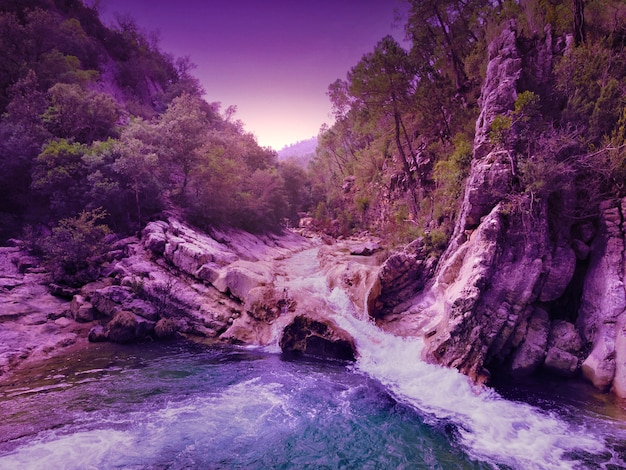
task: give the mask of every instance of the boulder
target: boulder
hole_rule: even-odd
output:
[[[565,351],[575,355],[575,354],[579,353],[582,347],[582,340],[574,324],[566,321],[559,320],[555,320],[552,324],[548,343],[548,347],[551,348],[555,347],[563,351]]]
[[[383,249],[380,244],[372,241],[368,241],[351,247],[350,252],[351,255],[360,256],[369,256]]]
[[[78,322],[89,322],[95,320],[96,312],[92,304],[85,299],[82,295],[75,295],[71,301],[69,311],[71,319],[72,318]]]
[[[131,312],[124,310],[117,312],[111,321],[105,326],[105,334],[108,341],[120,343],[129,343],[142,340],[149,336],[154,330],[154,323],[149,322],[145,319]]]
[[[122,306],[126,302],[132,301],[133,295],[130,288],[113,285],[96,291],[92,294],[91,301],[94,308],[103,315],[107,317],[113,316]]]
[[[187,242],[178,243],[177,249],[173,252],[170,260],[172,264],[180,269],[184,272],[191,275],[195,275],[202,265],[212,260],[211,255],[204,250],[203,247]]]
[[[354,361],[356,357],[356,348],[353,340],[348,333],[338,327],[329,319],[316,319],[303,315],[297,315],[285,329],[279,343],[283,353]]]
[[[151,321],[157,321],[160,317],[159,313],[154,305],[142,299],[135,298],[128,302],[124,302],[123,307],[126,310],[133,312],[133,313]]]
[[[513,358],[511,366],[511,370],[514,375],[529,375],[536,371],[544,361],[550,328],[550,320],[547,312],[542,309],[536,309],[529,321],[527,330],[524,341],[516,351]]]
[[[154,332],[155,336],[159,339],[168,339],[174,337],[176,333],[177,329],[176,323],[173,319],[169,318],[160,318],[157,322],[154,328]]]
[[[107,341],[107,336],[105,330],[105,328],[101,325],[97,325],[93,327],[92,327],[88,334],[88,338],[89,342],[103,342]]]
[[[581,369],[583,376],[591,382],[598,390],[607,391],[610,387],[616,372],[615,353],[615,344],[610,338],[603,336],[597,340],[592,351],[582,364]]]
[[[428,256],[424,248],[423,239],[420,238],[411,243],[401,251],[391,254],[379,269],[376,277],[367,295],[367,313],[374,318],[379,318],[394,312],[394,308],[415,296],[424,286],[427,280],[431,277],[435,267],[435,259]]]
[[[283,313],[291,312],[295,311],[296,302],[288,297],[287,291],[278,292],[275,288],[267,286],[252,288],[246,297],[245,308],[248,313],[253,319],[264,322],[271,323]]]
[[[48,286],[50,293],[54,296],[63,299],[70,300],[79,292],[78,289],[73,288],[66,286],[61,285],[54,283],[50,283]]]
[[[84,296],[85,298],[90,299],[93,293],[106,287],[113,285],[113,278],[104,278],[93,282],[86,284],[80,288],[80,295]]]
[[[199,279],[207,282],[212,284],[219,278],[220,274],[219,266],[214,263],[205,263],[199,268],[195,275],[195,277]]]
[[[144,245],[148,250],[157,255],[162,255],[165,251],[167,240],[165,233],[161,232],[148,232],[145,236],[144,241]]]
[[[547,370],[551,371],[565,377],[571,377],[575,375],[578,370],[579,361],[578,357],[557,347],[553,347],[549,349],[545,359],[544,366]]]
[[[243,261],[239,261],[230,265],[223,270],[219,277],[213,284],[216,289],[223,293],[229,293],[234,297],[244,302],[249,291],[254,288],[270,284],[273,279],[272,273],[268,266],[261,263],[256,263]]]

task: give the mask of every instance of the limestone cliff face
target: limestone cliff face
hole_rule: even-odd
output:
[[[486,380],[494,368],[506,368],[513,374],[529,374],[541,367],[568,376],[577,372],[582,358],[580,337],[572,321],[577,314],[561,307],[563,296],[572,296],[570,285],[588,253],[589,237],[574,236],[580,231],[565,223],[555,224],[547,202],[517,189],[517,160],[513,149],[494,145],[489,136],[491,124],[495,117],[513,109],[519,92],[534,78],[534,86],[542,87],[541,81],[549,79],[553,56],[559,45],[548,32],[545,41],[533,48],[532,58],[520,49],[515,24],[511,22],[490,46],[489,63],[479,102],[481,109],[476,125],[473,159],[460,212],[451,241],[429,280],[417,282],[412,301],[404,304],[404,313],[386,316],[392,322],[382,326],[399,333],[424,336],[426,343],[423,354],[428,361],[456,368],[479,382]],[[382,272],[379,276],[380,292],[391,289],[383,281],[393,277]],[[376,299],[370,299],[370,304],[376,304]],[[592,341],[587,333],[585,340]],[[569,342],[564,344],[565,335]]]
[[[626,213],[626,200],[608,202],[602,205],[599,232],[593,243],[588,274],[585,279],[582,299],[577,324],[584,340],[590,346],[590,352],[582,364],[582,374],[601,390],[607,390],[612,387],[615,393],[622,397],[626,396],[626,293],[624,280],[626,261],[625,256],[626,226],[624,222]]]

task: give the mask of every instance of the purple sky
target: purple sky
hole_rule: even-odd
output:
[[[116,13],[131,15],[144,32],[159,32],[161,49],[178,57],[187,56],[198,66],[193,72],[206,90],[206,100],[222,102],[222,111],[232,104],[238,107],[236,118],[243,121],[246,129],[256,135],[260,144],[278,149],[288,144],[315,136],[323,123],[331,124],[330,104],[325,94],[330,83],[345,76],[348,70],[384,36],[391,33],[400,41],[405,35],[395,19],[394,9],[407,10],[404,0],[100,0],[100,10],[105,24],[112,24]]]

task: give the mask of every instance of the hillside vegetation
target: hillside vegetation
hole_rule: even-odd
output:
[[[324,194],[314,213],[319,224],[339,235],[366,228],[401,244],[422,235],[433,253],[444,249],[453,231],[463,193],[464,181],[470,172],[480,92],[489,58],[488,46],[504,27],[513,21],[522,50],[539,51],[542,44],[550,43],[562,53],[556,57],[527,54],[553,63],[524,63],[515,108],[497,117],[491,125],[490,142],[515,153],[508,155],[516,176],[506,195],[513,208],[525,193],[535,200],[548,200],[557,224],[559,216],[580,219],[596,215],[599,200],[624,195],[625,120],[624,93],[626,86],[626,7],[623,2],[610,0],[441,1],[412,0],[405,28],[411,48],[405,51],[392,37],[385,37],[342,78],[330,85],[328,92],[337,122],[320,133],[318,152],[313,164],[314,194]],[[562,204],[564,198],[577,200],[572,206]],[[539,76],[542,70],[550,76]]]
[[[242,123],[232,118],[232,110],[221,112],[219,103],[208,103],[202,99],[203,90],[191,73],[193,66],[186,57],[177,59],[160,51],[158,44],[142,33],[131,19],[121,18],[115,27],[104,27],[96,9],[76,0],[3,0],[0,9],[0,240],[19,235],[25,225],[35,237],[50,235],[50,228],[68,226],[67,221],[98,221],[119,234],[138,230],[147,219],[165,208],[173,208],[201,227],[226,224],[254,231],[279,229],[287,218],[295,220],[302,207],[305,172],[288,164],[279,165],[274,150],[260,147],[252,135],[244,131]]]

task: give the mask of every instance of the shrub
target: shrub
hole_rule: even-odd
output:
[[[105,236],[111,232],[106,225],[97,223],[107,216],[106,212],[100,208],[90,211],[83,211],[76,217],[59,220],[58,226],[52,229],[52,234],[44,239],[41,244],[44,254],[44,260],[51,272],[55,281],[75,286],[79,286],[96,278],[98,274],[98,260],[106,251]]]
[[[502,145],[506,143],[512,126],[512,120],[510,116],[498,115],[493,119],[490,127],[490,131],[489,135],[492,143],[498,145]]]

